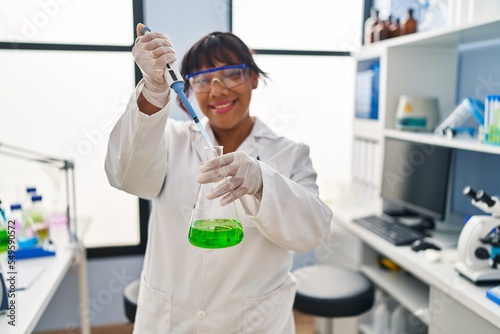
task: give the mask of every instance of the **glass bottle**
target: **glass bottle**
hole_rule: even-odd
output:
[[[386,20],[379,20],[377,24],[375,25],[374,30],[374,36],[373,38],[374,42],[378,42],[384,40],[388,38],[388,29],[389,25]]]
[[[47,218],[47,214],[45,208],[43,204],[41,195],[33,195],[31,198],[31,206],[27,210],[27,214],[34,224],[34,226],[39,238],[39,242],[42,243],[49,238],[49,228]]]
[[[201,184],[198,191],[196,203],[192,213],[188,237],[191,244],[198,247],[207,248],[224,248],[233,246],[239,244],[243,238],[243,229],[241,224],[237,215],[236,207],[234,202],[224,206],[220,206],[220,198],[210,200],[205,197],[207,193],[225,181],[225,179],[215,183]],[[223,146],[215,146],[213,147],[205,147],[205,162],[222,155]]]
[[[401,35],[400,20],[398,17],[389,27],[389,38],[393,38],[397,37]]]
[[[379,23],[379,11],[374,8],[371,8],[370,13],[370,17],[365,21],[364,28],[364,40],[365,46],[374,42],[374,30],[375,26]]]
[[[8,220],[14,221],[14,223],[16,234],[16,240],[19,248],[31,248],[35,247],[38,243],[38,238],[33,223],[30,218],[26,216],[21,204],[11,204],[11,214]]]
[[[402,34],[405,35],[411,34],[417,32],[418,24],[416,20],[413,16],[414,11],[411,7],[408,10],[408,18],[403,22],[402,27]]]

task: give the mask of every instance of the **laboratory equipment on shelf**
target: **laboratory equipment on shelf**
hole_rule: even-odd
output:
[[[455,270],[461,275],[478,285],[485,284],[496,284],[500,283],[500,271],[497,267],[500,262],[500,200],[496,197],[490,196],[481,190],[476,192],[470,186],[464,188],[463,193],[471,198],[471,203],[485,212],[492,215],[476,215],[471,217],[467,222],[461,232],[458,243],[458,250],[459,260],[455,265]]]
[[[397,121],[396,127],[401,130],[416,131],[433,131],[435,128],[439,119],[439,105],[437,97],[423,96],[419,96],[401,95],[399,99],[397,111],[396,115]]]
[[[192,213],[188,237],[191,244],[204,248],[224,248],[234,246],[240,243],[243,238],[243,229],[238,217],[234,201],[224,206],[220,206],[220,199],[216,198],[211,200],[206,198],[207,193],[227,180],[224,179],[215,183],[201,184],[198,191],[196,203]],[[215,146],[213,147],[205,147],[205,162],[223,154],[223,146]]]
[[[408,16],[403,20],[402,25],[402,34],[405,35],[416,33],[418,30],[418,23],[416,19],[414,17],[414,9],[409,7],[408,12]]]
[[[365,45],[371,44],[375,42],[374,39],[374,30],[376,26],[380,21],[379,16],[379,11],[374,8],[370,8],[370,17],[365,21],[364,26],[364,41]]]
[[[463,100],[441,124],[435,129],[434,133],[439,136],[444,136],[451,138],[461,133],[466,133],[473,137],[477,135],[479,125],[484,123],[484,104],[480,101],[476,99],[468,97]]]
[[[479,136],[480,142],[485,143],[491,144],[500,145],[500,95],[487,95],[485,98],[485,102],[484,121],[479,130]]]

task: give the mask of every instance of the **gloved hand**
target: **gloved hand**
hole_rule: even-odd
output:
[[[141,36],[141,31],[144,26],[141,22],[137,26],[137,34],[138,36],[132,49],[132,53],[136,62],[142,73],[145,82],[142,91],[144,98],[150,103],[159,108],[164,108],[169,100],[170,88],[164,78],[164,70],[167,64],[176,61],[176,54],[169,37],[157,32],[149,32]]]
[[[226,205],[246,194],[253,195],[260,199],[262,198],[262,188],[263,186],[262,173],[258,162],[243,152],[233,152],[213,159],[201,165],[199,169],[201,173],[196,181],[203,184],[208,183],[217,182],[226,178],[228,179],[215,188],[207,194],[207,199],[213,199],[222,196],[221,205]]]

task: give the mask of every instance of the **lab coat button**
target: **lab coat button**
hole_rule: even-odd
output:
[[[197,318],[201,320],[206,318],[206,312],[204,311],[198,311],[197,314]]]

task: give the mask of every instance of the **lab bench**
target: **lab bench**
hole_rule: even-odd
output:
[[[430,261],[420,252],[412,251],[409,246],[395,246],[361,226],[353,223],[354,219],[376,213],[370,209],[370,205],[361,204],[341,207],[331,206],[333,212],[332,231],[329,243],[335,261],[355,267],[371,279],[375,286],[405,308],[424,325],[418,333],[439,334],[476,333],[487,334],[500,333],[500,306],[486,297],[486,292],[490,287],[477,286],[459,275],[453,268],[453,262]],[[402,270],[390,271],[379,266],[378,259],[381,255],[396,263]],[[358,319],[356,326],[360,333],[371,334],[371,327],[367,320],[370,316],[364,315]],[[457,249],[447,249],[448,258],[452,258]]]
[[[25,289],[15,291],[15,298],[8,301],[13,302],[16,307],[15,312],[11,318],[8,313],[0,314],[0,333],[32,333],[67,273],[72,270],[77,269],[79,277],[79,299],[80,324],[79,328],[81,333],[86,334],[91,333],[90,326],[89,312],[87,307],[89,303],[87,291],[87,263],[85,250],[81,244],[75,242],[58,248],[55,256],[50,256],[30,259],[16,260],[16,279],[20,280],[22,275],[32,275],[35,269],[40,269],[39,273],[30,285]],[[22,267],[27,270],[18,269]],[[12,324],[8,323],[13,320]]]

